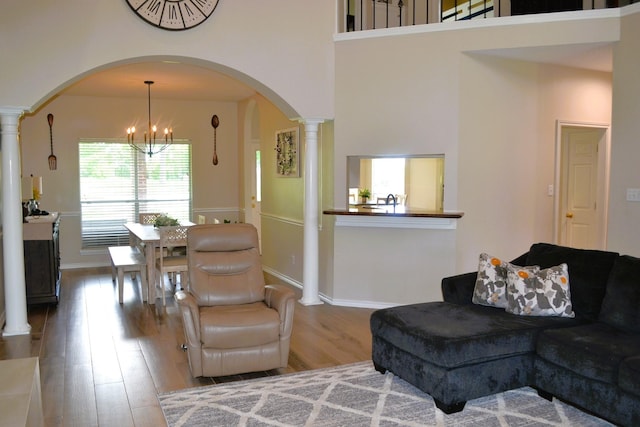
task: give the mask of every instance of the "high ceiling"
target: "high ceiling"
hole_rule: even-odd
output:
[[[488,50],[480,52],[490,55],[519,60],[559,65],[590,70],[608,72],[612,71],[613,62],[612,58],[613,47],[611,43],[604,43],[598,44],[592,43],[590,44],[579,44],[559,46],[545,46],[522,48]]]
[[[188,64],[172,62],[146,62],[119,66],[92,74],[69,87],[61,94],[75,96],[119,97],[147,97],[147,87],[143,81],[150,80],[155,82],[151,87],[151,94],[153,98],[196,100],[238,101],[247,98],[255,93],[254,89],[234,79],[209,69]]]

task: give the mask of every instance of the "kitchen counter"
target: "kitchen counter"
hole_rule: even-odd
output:
[[[331,209],[322,211],[326,215],[331,215],[336,217],[335,225],[338,227],[361,227],[394,228],[439,229],[455,229],[457,220],[461,218],[464,214],[461,212],[443,212],[423,210],[406,208],[405,206],[396,206],[394,210],[393,205],[360,204],[358,205],[350,205],[348,209]]]
[[[457,219],[462,217],[465,214],[461,212],[443,212],[423,210],[406,208],[405,206],[395,206],[390,205],[368,204],[358,204],[356,205],[350,205],[348,209],[331,209],[323,211],[324,214],[331,215],[344,215],[367,216],[384,216],[430,218],[452,218]]]

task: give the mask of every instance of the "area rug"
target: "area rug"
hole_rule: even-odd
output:
[[[196,388],[160,394],[158,398],[169,427],[226,426],[424,426],[516,426],[520,427],[545,426],[612,426],[606,422],[556,400],[550,402],[542,398],[531,388],[523,388],[469,401],[462,412],[446,415],[437,409],[431,397],[390,373],[383,375],[374,370],[371,361],[350,365]]]

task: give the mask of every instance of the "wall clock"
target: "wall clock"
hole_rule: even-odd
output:
[[[150,24],[163,29],[176,31],[190,29],[202,23],[211,15],[218,4],[219,0],[126,0],[129,5],[137,15]]]

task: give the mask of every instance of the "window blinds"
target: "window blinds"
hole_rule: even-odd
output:
[[[128,144],[119,142],[81,141],[79,145],[81,218],[82,230],[82,248],[87,249],[128,244],[128,232],[122,225],[127,222],[137,222],[139,212],[162,212],[182,221],[190,220],[191,206],[191,144],[187,141],[175,142],[163,151],[150,157],[131,148]]]

